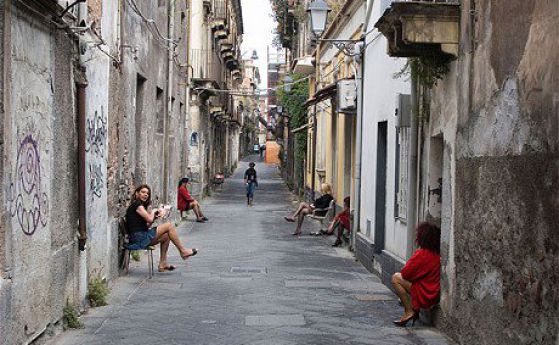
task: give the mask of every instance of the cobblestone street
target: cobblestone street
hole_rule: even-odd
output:
[[[68,331],[53,341],[57,344],[273,344],[451,344],[434,329],[418,326],[403,329],[393,326],[391,321],[400,315],[401,309],[394,295],[360,264],[356,262],[347,248],[333,248],[329,245],[335,239],[308,236],[309,231],[318,229],[318,222],[306,222],[303,226],[304,236],[298,239],[292,236],[293,224],[282,219],[294,206],[294,199],[281,180],[275,167],[257,163],[256,167],[260,175],[260,185],[256,192],[255,207],[248,208],[245,204],[242,176],[247,164],[243,162],[232,178],[226,180],[223,189],[203,202],[203,207],[211,221],[203,224],[193,222],[192,216],[180,225],[180,232],[187,245],[199,248],[200,253],[182,263],[175,249],[171,248],[171,263],[179,267],[174,272],[158,273],[151,280],[147,279],[146,255],[139,263],[134,262],[129,275],[118,279],[112,289],[109,306],[91,309],[81,318],[85,324],[84,329]]]

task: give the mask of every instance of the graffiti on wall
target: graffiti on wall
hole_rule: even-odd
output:
[[[38,142],[33,138],[32,134],[29,134],[20,142],[17,154],[16,165],[15,178],[11,183],[7,194],[9,211],[12,218],[16,218],[21,229],[26,235],[32,236],[40,225],[45,228],[47,222],[48,202],[46,193],[42,192],[41,181],[41,162],[39,153]]]
[[[107,136],[107,119],[105,118],[103,106],[101,109],[100,116],[96,110],[92,119],[87,119],[86,128],[86,152],[91,153],[104,157],[105,151],[105,144]]]
[[[107,135],[107,120],[104,113],[104,109],[101,105],[100,111],[95,111],[92,117],[87,119],[86,124],[86,146],[85,150],[90,156],[88,157],[89,187],[89,194],[92,201],[96,198],[101,198],[103,192],[105,179],[103,166],[100,162],[105,155]]]
[[[96,197],[100,198],[102,194],[104,180],[104,176],[103,171],[101,164],[95,164],[89,163],[89,182],[90,182],[89,186],[92,199]]]

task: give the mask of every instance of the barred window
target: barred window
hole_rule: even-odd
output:
[[[407,218],[407,198],[408,190],[407,192],[408,180],[408,167],[410,135],[410,128],[397,128],[396,133],[396,147],[395,164],[396,168],[395,175],[395,203],[394,207],[395,217],[405,221]]]

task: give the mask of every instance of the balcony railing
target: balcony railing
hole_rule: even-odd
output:
[[[209,80],[214,81],[221,85],[222,66],[219,59],[217,55],[213,50],[205,49],[191,49],[190,54],[190,63],[192,67],[192,79]]]
[[[212,3],[212,16],[214,20],[215,20],[221,19],[226,20],[228,16],[227,0],[213,0]]]

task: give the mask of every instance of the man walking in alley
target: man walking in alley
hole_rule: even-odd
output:
[[[250,162],[249,167],[245,172],[244,176],[244,180],[246,185],[247,194],[247,206],[253,206],[254,189],[258,186],[256,169],[255,171],[255,168],[254,170],[255,164],[254,162]]]

